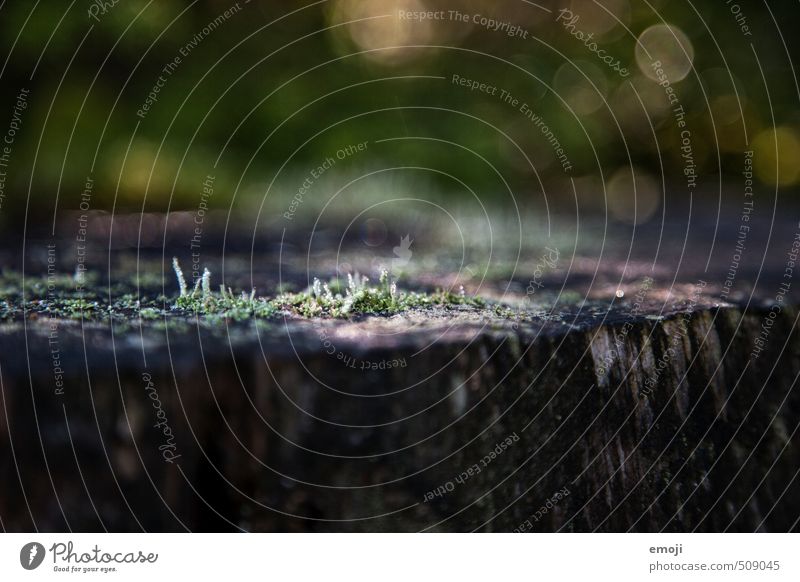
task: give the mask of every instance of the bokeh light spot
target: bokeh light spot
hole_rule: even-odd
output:
[[[368,246],[374,247],[379,246],[385,242],[387,237],[387,228],[383,220],[375,218],[369,218],[362,224],[361,231],[361,240]]]
[[[658,184],[650,175],[640,168],[623,167],[615,172],[608,181],[606,185],[606,191],[609,211],[616,220],[631,224],[641,224],[647,222],[654,214],[660,205],[661,190]]]
[[[756,174],[761,181],[768,184],[785,186],[797,183],[800,176],[800,139],[797,132],[789,127],[783,126],[774,129],[770,128],[759,133],[753,141],[752,147],[754,154],[754,167]]]
[[[580,24],[587,33],[593,33],[596,37],[605,36],[612,32],[624,33],[624,28],[620,26],[620,22],[627,25],[630,21],[631,11],[628,0],[604,0],[600,2],[593,0],[572,0],[570,10],[575,14],[580,16]]]
[[[574,109],[577,114],[584,115],[592,113],[603,106],[608,89],[608,84],[604,74],[600,68],[587,62],[570,62],[562,65],[555,74],[553,82],[555,91]]]
[[[424,12],[430,8],[421,0],[372,0],[368,2],[361,0],[337,0],[331,14],[331,24],[351,23],[345,27],[336,29],[335,33],[348,35],[350,40],[362,51],[374,51],[364,53],[364,57],[374,62],[386,65],[395,65],[407,62],[423,55],[418,49],[404,47],[404,45],[422,45],[431,43],[435,32],[434,23],[429,20],[419,20],[399,19],[398,10],[408,13],[417,13]],[[376,50],[384,47],[392,47],[385,50]]]
[[[658,74],[654,68],[654,64],[660,64],[669,83],[675,83],[684,79],[692,69],[694,57],[694,47],[686,34],[674,25],[659,24],[647,28],[639,37],[635,49],[635,57],[640,70],[649,78],[655,81],[661,81]]]

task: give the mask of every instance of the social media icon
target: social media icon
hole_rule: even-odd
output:
[[[27,570],[32,570],[41,565],[45,557],[45,549],[42,544],[35,542],[29,542],[23,546],[20,552],[20,562],[23,568]]]

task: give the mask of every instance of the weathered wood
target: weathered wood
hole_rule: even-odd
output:
[[[264,321],[144,320],[85,321],[57,318],[57,343],[51,341],[52,320],[43,312],[0,322],[0,466],[5,476],[0,502],[1,523],[6,530],[209,530],[372,531],[376,530],[501,531],[786,531],[798,528],[800,490],[798,440],[800,352],[796,286],[775,302],[797,225],[786,221],[759,225],[781,248],[739,264],[733,291],[721,298],[729,260],[708,264],[696,249],[711,247],[697,237],[679,245],[681,228],[640,233],[630,257],[618,238],[576,254],[538,277],[542,293],[525,296],[542,249],[526,251],[518,265],[502,264],[475,289],[476,278],[464,283],[503,307],[442,306],[395,315],[341,320],[273,317]],[[338,254],[315,254],[310,268],[298,242],[277,249],[258,242],[257,256],[226,255],[226,284],[270,290],[287,279],[298,289],[309,283],[309,269],[323,277],[335,272]],[[403,283],[413,289],[458,285],[461,254],[438,250],[438,270],[418,268]],[[97,245],[89,262],[98,271],[113,264],[107,296],[134,291],[120,282],[134,270],[131,254],[123,250],[108,259]],[[175,293],[173,280],[161,281],[160,250],[158,268],[149,263],[139,271],[159,275],[141,283],[143,294]],[[728,256],[731,229],[706,228],[701,234],[718,236],[717,253]],[[46,256],[34,250],[30,264],[46,269]],[[434,250],[415,247],[419,265]],[[69,256],[59,268],[69,273]],[[512,244],[502,255],[514,258]]]
[[[29,381],[24,358],[2,364],[3,406],[0,456],[6,478],[0,509],[6,529],[138,530],[222,529],[285,530],[571,530],[788,530],[798,515],[797,391],[793,389],[800,365],[795,309],[785,308],[775,320],[770,340],[759,359],[748,358],[768,311],[712,306],[701,301],[685,313],[673,307],[658,321],[622,308],[566,321],[529,321],[515,325],[507,319],[436,313],[347,322],[274,324],[264,329],[155,331],[114,337],[107,325],[61,328],[66,388],[56,396],[46,334],[28,330]],[[175,437],[175,460],[166,463],[159,449],[166,442],[147,391],[149,377]],[[23,330],[0,335],[2,353],[20,352]],[[359,370],[364,362],[403,362],[385,370]],[[493,459],[486,456],[509,436],[513,442]],[[327,354],[321,336],[334,344],[337,353]]]

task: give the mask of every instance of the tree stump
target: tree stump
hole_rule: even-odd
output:
[[[797,530],[800,500],[798,438],[800,351],[795,288],[780,294],[786,254],[774,253],[749,290],[738,284],[756,271],[757,263],[741,269],[735,292],[721,300],[728,264],[706,271],[695,259],[679,272],[643,267],[642,259],[616,255],[604,261],[578,254],[533,279],[530,268],[544,251],[529,252],[529,270],[489,277],[479,291],[487,296],[487,306],[439,305],[388,315],[357,315],[342,319],[286,315],[240,321],[187,316],[120,319],[55,316],[31,303],[23,316],[8,316],[0,326],[1,371],[0,464],[6,479],[0,499],[0,516],[7,531],[219,531],[784,531]],[[432,278],[416,272],[406,284],[422,288],[459,282],[457,270],[441,270]],[[101,300],[121,291],[113,273],[91,291]],[[138,294],[176,293],[171,279],[135,289]],[[114,272],[130,271],[128,250],[113,254]],[[272,250],[256,250],[261,263],[277,264]],[[169,277],[168,260],[153,256],[151,262]],[[466,281],[467,294],[475,290],[475,279]],[[322,273],[330,267],[321,258],[316,263]],[[40,252],[39,269],[46,269],[46,257]]]

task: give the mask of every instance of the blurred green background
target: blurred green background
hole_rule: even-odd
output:
[[[591,189],[624,190],[631,163],[639,172],[644,200],[664,182],[679,196],[687,196],[680,132],[663,87],[649,76],[646,59],[636,60],[637,37],[668,67],[670,83],[685,110],[700,192],[728,182],[742,184],[743,152],[752,149],[757,185],[791,187],[800,179],[800,114],[797,81],[790,61],[796,50],[797,3],[747,3],[705,2],[617,0],[530,3],[525,1],[335,0],[323,2],[120,0],[113,2],[5,2],[0,12],[0,45],[4,62],[0,132],[11,123],[20,90],[30,90],[9,157],[0,222],[13,229],[29,201],[29,219],[51,220],[53,208],[79,208],[87,176],[93,179],[90,208],[121,211],[197,209],[207,175],[215,176],[211,208],[257,207],[271,183],[270,202],[283,212],[312,170],[348,144],[369,141],[367,150],[336,161],[336,171],[315,182],[323,201],[349,178],[386,167],[428,167],[413,180],[364,183],[373,187],[435,191],[506,203],[509,187],[520,204],[535,200],[544,187],[556,198],[572,199],[569,177]],[[454,74],[504,90],[542,117],[572,165],[567,172],[543,131],[497,94],[468,89],[451,82]],[[576,33],[588,34],[631,73],[625,78],[604,63]],[[418,21],[398,11],[446,11],[443,19]],[[488,19],[521,27],[515,36],[493,29]],[[143,115],[137,115],[162,76],[157,99]],[[570,29],[562,7],[579,17]],[[448,9],[468,15],[467,21],[449,16]],[[167,74],[163,69],[178,56],[182,60]]]

